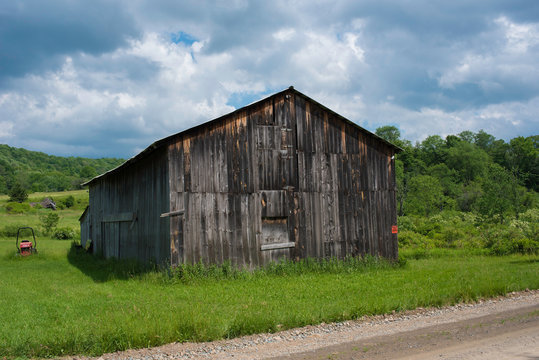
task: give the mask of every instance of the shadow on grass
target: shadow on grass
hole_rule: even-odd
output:
[[[539,263],[539,259],[519,259],[521,260],[516,260],[510,261],[510,264],[518,265],[525,264],[530,264]]]
[[[100,256],[92,255],[73,243],[67,255],[68,262],[77,268],[86,275],[92,278],[94,282],[100,283],[115,280],[126,280],[134,278],[146,273],[156,270],[154,266],[146,265],[133,260],[106,259]]]

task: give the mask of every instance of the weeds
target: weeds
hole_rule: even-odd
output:
[[[192,283],[203,279],[206,280],[240,279],[245,280],[270,276],[298,276],[308,274],[351,274],[377,270],[392,269],[405,266],[407,260],[403,257],[398,261],[391,261],[381,258],[368,255],[362,257],[348,257],[344,259],[331,258],[329,259],[315,259],[309,258],[296,261],[285,259],[278,262],[273,262],[263,267],[252,270],[238,268],[234,266],[228,261],[220,265],[198,263],[193,265],[187,264],[183,264],[171,269],[169,273],[172,279],[185,283]]]

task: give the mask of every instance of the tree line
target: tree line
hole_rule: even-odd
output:
[[[21,188],[29,192],[48,192],[80,189],[82,183],[121,164],[125,160],[117,158],[108,158],[94,159],[78,157],[63,157],[48,155],[41,152],[30,151],[22,148],[17,148],[6,145],[0,144],[0,194],[6,194]]]
[[[478,132],[466,131],[443,138],[438,135],[429,136],[422,141],[413,144],[408,140],[402,138],[397,126],[384,126],[376,129],[376,134],[405,150],[395,156],[396,171],[398,215],[409,215],[431,216],[445,210],[457,210],[467,212],[474,212],[503,223],[508,216],[518,219],[520,213],[537,206],[538,195],[539,159],[539,135],[524,137],[515,137],[508,142],[498,139],[482,130]]]

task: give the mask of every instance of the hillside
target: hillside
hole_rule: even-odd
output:
[[[18,182],[25,188],[32,192],[43,191],[60,191],[78,189],[81,183],[93,177],[117,166],[123,162],[123,159],[113,158],[108,158],[94,159],[78,157],[62,157],[49,155],[41,152],[30,151],[22,148],[17,148],[2,144],[0,144],[0,194],[6,194],[13,185]]]

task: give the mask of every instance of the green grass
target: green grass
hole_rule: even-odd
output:
[[[311,324],[356,318],[361,316],[431,306],[439,306],[503,294],[512,291],[539,288],[539,255],[487,256],[489,249],[446,249],[412,246],[400,251],[403,261],[395,265],[372,258],[342,262],[332,260],[321,262],[312,261],[282,263],[251,273],[234,269],[230,265],[205,267],[200,265],[186,266],[170,271],[145,268],[134,262],[99,259],[71,246],[69,241],[53,240],[40,234],[41,228],[39,217],[52,211],[47,209],[33,209],[22,215],[8,214],[5,208],[8,196],[0,196],[0,357],[53,357],[70,354],[98,355],[105,352],[156,345],[176,341],[203,341],[278,330]],[[79,228],[78,220],[88,200],[88,192],[84,191],[31,194],[29,201],[39,201],[48,195],[58,202],[70,195],[75,197],[75,207],[56,211],[60,216],[58,227]],[[15,236],[2,236],[6,229],[32,225],[38,232],[38,255],[24,258],[15,256]]]
[[[56,201],[57,205],[64,199],[71,195],[75,198],[75,203],[73,207],[56,210],[60,217],[58,225],[59,228],[67,227],[76,230],[80,230],[79,219],[84,209],[88,203],[88,192],[85,190],[77,190],[75,191],[45,193],[36,193],[30,194],[27,202],[39,202],[46,197],[51,197]],[[10,229],[10,233],[16,232],[16,228],[26,226],[33,227],[37,234],[42,230],[40,221],[40,217],[53,211],[54,210],[41,208],[35,209],[33,208],[29,211],[23,214],[11,214],[7,212],[5,206],[8,201],[8,195],[0,195],[0,236],[6,229]]]
[[[302,274],[284,266],[281,270],[217,278],[213,276],[196,276],[187,281],[163,271],[145,270],[134,263],[99,259],[71,247],[69,242],[46,239],[41,240],[38,256],[25,258],[15,257],[14,239],[0,239],[0,357],[49,357],[70,354],[100,354],[104,352],[156,345],[174,341],[202,341],[283,329],[311,324],[355,318],[368,314],[376,314],[428,306],[438,306],[502,294],[527,288],[539,288],[539,256],[484,257],[451,250],[417,259],[410,258],[404,268],[374,261],[369,265],[330,270],[314,267]]]

